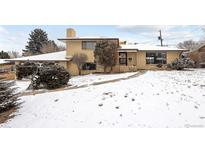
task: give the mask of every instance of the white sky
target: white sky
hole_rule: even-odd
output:
[[[47,32],[49,39],[55,40],[58,43],[62,43],[56,40],[59,38],[65,37],[66,33],[66,28],[72,27],[72,28],[76,29],[78,36],[99,36],[118,37],[122,40],[126,40],[129,42],[133,42],[149,44],[154,45],[159,45],[160,42],[157,38],[159,34],[159,29],[163,30],[162,31],[162,35],[164,40],[164,45],[174,46],[175,45],[182,41],[192,39],[197,41],[203,38],[204,33],[202,29],[203,26],[199,25],[180,25],[182,26],[176,25],[162,25],[164,26],[156,25],[117,25],[119,26],[113,25],[102,25],[104,26],[96,25],[85,25],[79,26],[71,25],[73,26],[66,25],[60,26],[56,25],[54,26],[50,25],[46,26],[40,25],[42,26],[34,25],[33,26],[27,25],[19,25],[17,26],[13,25],[11,26],[0,26],[0,50],[9,51],[21,51],[24,49],[28,39],[29,34],[33,29],[37,28],[41,28]]]

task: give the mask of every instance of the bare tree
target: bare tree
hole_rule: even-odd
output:
[[[62,51],[66,50],[66,47],[62,45],[57,45],[58,47],[58,51]]]
[[[49,39],[48,43],[43,44],[41,50],[42,53],[44,53],[57,52],[58,50],[58,48],[55,42],[50,40]]]
[[[181,42],[176,46],[183,49],[187,49],[191,51],[197,49],[202,43],[202,41],[198,41],[189,40],[182,42]]]
[[[50,40],[49,40],[47,44],[43,44],[42,49],[41,47],[41,52],[44,53],[56,52],[65,50],[66,48],[65,47],[61,45],[58,45],[54,42],[56,41]]]
[[[21,57],[19,52],[13,51],[9,51],[8,53],[11,59],[12,58],[16,58]]]
[[[78,70],[79,74],[80,76],[81,74],[81,70],[84,63],[85,65],[85,61],[86,62],[88,58],[86,54],[82,53],[77,53],[73,55],[72,62],[77,65]]]

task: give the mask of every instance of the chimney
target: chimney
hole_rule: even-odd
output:
[[[68,29],[67,30],[67,37],[76,37],[76,31],[74,29],[70,28]]]

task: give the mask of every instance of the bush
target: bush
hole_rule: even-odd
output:
[[[38,65],[34,63],[27,61],[29,62],[26,62],[22,64],[16,66],[16,75],[18,80],[22,80],[20,79],[28,77],[34,74],[37,70]]]
[[[159,68],[162,68],[163,65],[161,64],[157,64],[158,69]]]
[[[62,66],[56,64],[52,64],[46,63],[47,64],[43,64],[40,68],[39,66],[37,73],[36,74],[32,76],[31,84],[33,88],[34,89],[38,89],[42,88],[51,89],[59,88],[67,84],[70,78],[70,75],[68,71]]]
[[[192,60],[188,58],[184,58],[180,59],[177,59],[172,62],[172,63],[167,65],[167,67],[175,70],[183,70],[185,68],[194,68],[195,66],[195,62]]]
[[[185,67],[188,68],[195,68],[196,66],[195,62],[191,59],[189,58],[185,58],[184,62],[185,60],[184,64],[185,62]]]
[[[14,87],[14,82],[11,82],[5,81],[2,79],[0,79],[0,113],[5,112],[3,111],[8,111],[10,109],[14,107],[17,107],[18,105],[18,98],[17,93],[15,93],[16,88],[12,88],[13,85]]]

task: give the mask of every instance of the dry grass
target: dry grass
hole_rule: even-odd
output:
[[[0,74],[0,78],[4,78],[6,80],[15,80],[16,78],[16,76],[14,72],[8,72]]]
[[[11,114],[14,113],[16,111],[16,107],[13,108],[10,109],[10,110],[0,113],[0,124],[3,123],[4,123],[8,120],[14,117],[15,116]]]

